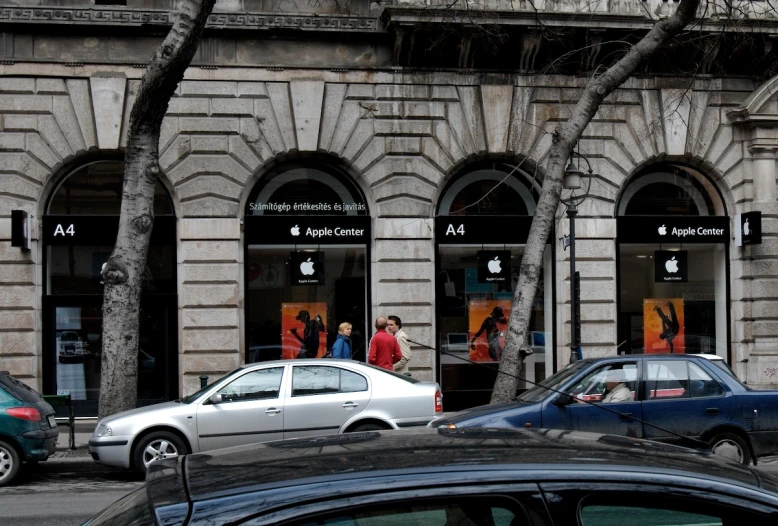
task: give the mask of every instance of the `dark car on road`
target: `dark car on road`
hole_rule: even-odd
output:
[[[587,359],[572,363],[521,395],[513,402],[477,407],[431,422],[430,427],[466,428],[471,427],[523,428],[527,427],[598,432],[689,445],[687,438],[697,439],[709,445],[713,452],[745,464],[756,458],[778,453],[778,391],[756,391],[743,384],[720,359],[688,354],[684,355],[631,355],[600,359]],[[610,401],[607,392],[609,379],[615,374],[619,376],[629,395],[625,400]]]
[[[402,526],[701,525],[778,525],[778,479],[711,454],[660,443],[623,437],[552,430],[461,429],[420,429],[360,433],[296,439],[212,451],[163,461],[150,465],[145,487],[125,497],[85,524],[89,526],[164,525],[275,525]]]
[[[34,390],[5,371],[0,371],[0,487],[10,483],[18,473],[22,462],[31,462],[45,460],[54,452],[58,435],[54,409]]]

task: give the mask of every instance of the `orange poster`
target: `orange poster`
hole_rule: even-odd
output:
[[[684,303],[682,298],[650,298],[644,300],[644,352],[648,354],[681,354],[685,352],[684,311]]]
[[[295,302],[295,303],[282,303],[282,359],[309,358],[315,358],[323,356],[326,352],[327,336],[326,330],[327,316],[326,302]]]
[[[507,325],[511,307],[511,300],[507,299],[498,300],[469,300],[469,358],[473,361],[499,361],[504,348],[507,331]]]

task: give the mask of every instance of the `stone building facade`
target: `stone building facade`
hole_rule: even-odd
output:
[[[170,104],[160,142],[161,174],[155,233],[139,362],[150,400],[172,398],[197,390],[201,375],[218,376],[249,360],[297,351],[288,329],[313,307],[326,311],[329,338],[341,320],[362,324],[363,338],[376,315],[398,314],[413,344],[412,376],[440,382],[460,408],[488,394],[489,374],[458,363],[456,353],[489,361],[500,313],[510,299],[511,277],[501,285],[485,283],[476,273],[487,254],[506,257],[518,267],[554,126],[576,99],[587,77],[571,72],[543,74],[543,37],[529,30],[515,37],[515,66],[478,68],[486,47],[464,36],[444,67],[427,62],[414,27],[430,28],[429,9],[410,3],[352,2],[347,13],[328,3],[292,8],[280,2],[219,0],[197,58]],[[584,179],[576,228],[577,269],[581,276],[581,342],[585,357],[646,350],[649,316],[671,299],[686,313],[686,350],[715,352],[725,357],[741,379],[759,388],[778,385],[776,149],[777,79],[762,81],[726,71],[683,77],[647,72],[628,80],[605,104],[585,132],[573,160],[593,176]],[[173,4],[165,1],[127,2],[127,6],[50,5],[44,0],[0,8],[3,30],[0,51],[0,366],[45,392],[66,389],[92,400],[99,367],[99,268],[110,249],[121,160],[129,114],[145,62],[166,31]],[[564,366],[570,358],[570,283],[568,253],[558,241],[569,229],[562,205],[549,245],[529,344],[535,351],[525,374],[534,381]],[[628,2],[611,2],[595,15],[602,32],[585,36],[600,41],[610,28],[651,26]],[[320,259],[331,270],[315,292],[297,282],[289,266],[298,253]],[[652,260],[668,250],[686,254],[686,282],[658,283]],[[738,246],[733,235],[748,212],[761,212],[761,244]],[[12,209],[30,215],[31,248],[11,246]],[[506,6],[496,3],[478,13],[491,23],[518,24],[531,16],[496,17]],[[579,27],[591,24],[561,3],[547,6],[551,23],[566,12]],[[341,238],[304,239],[306,229],[348,229]],[[314,209],[323,203],[354,206],[350,211]],[[300,213],[276,210],[282,204],[301,203]],[[585,72],[598,58],[589,54],[578,65]],[[265,323],[277,339],[256,333]],[[664,226],[668,238],[655,237]]]

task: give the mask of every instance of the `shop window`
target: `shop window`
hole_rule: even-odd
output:
[[[617,218],[619,286],[619,351],[630,353],[711,353],[727,358],[727,269],[729,234],[729,220],[724,214],[723,203],[709,182],[692,170],[684,171],[677,167],[667,167],[638,176],[625,188],[617,208],[621,215]]]
[[[96,415],[99,396],[102,341],[102,267],[112,252],[118,230],[124,163],[118,160],[94,162],[79,168],[63,179],[50,198],[43,220],[43,237],[45,257],[44,336],[44,381],[46,392],[65,392],[70,394],[79,416]],[[175,219],[171,200],[161,183],[157,183],[154,202],[155,222],[143,280],[140,317],[140,338],[138,358],[138,404],[143,405],[177,398],[177,364]]]
[[[309,163],[286,164],[263,176],[250,196],[246,208],[245,228],[246,250],[247,345],[246,362],[280,359],[323,357],[337,336],[337,327],[344,321],[352,324],[352,358],[364,361],[366,357],[368,277],[370,234],[370,219],[364,198],[347,173],[328,165]]]
[[[440,359],[440,382],[443,390],[445,410],[451,411],[488,403],[497,373],[497,366],[504,348],[514,292],[518,281],[518,273],[534,211],[537,188],[531,175],[514,170],[514,164],[488,161],[471,167],[454,179],[442,192],[436,222],[436,310]],[[520,388],[526,389],[526,380],[538,382],[552,371],[552,297],[545,278],[551,275],[552,250],[549,246],[544,257],[544,263],[530,321],[527,345],[534,352],[525,360]]]

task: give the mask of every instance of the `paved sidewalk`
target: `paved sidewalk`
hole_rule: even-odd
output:
[[[62,471],[111,471],[117,469],[94,462],[88,450],[88,442],[92,435],[97,422],[96,418],[86,420],[78,420],[75,425],[74,440],[75,449],[70,449],[69,442],[69,426],[65,424],[59,424],[60,432],[56,452],[45,463],[47,469]],[[773,475],[778,476],[778,455],[760,458],[756,467],[759,470]]]
[[[96,418],[86,420],[77,420],[74,429],[74,449],[70,448],[69,426],[58,422],[59,434],[55,453],[43,464],[47,471],[111,471],[115,469],[98,463],[92,459],[88,449],[88,442],[92,435],[97,422]]]

